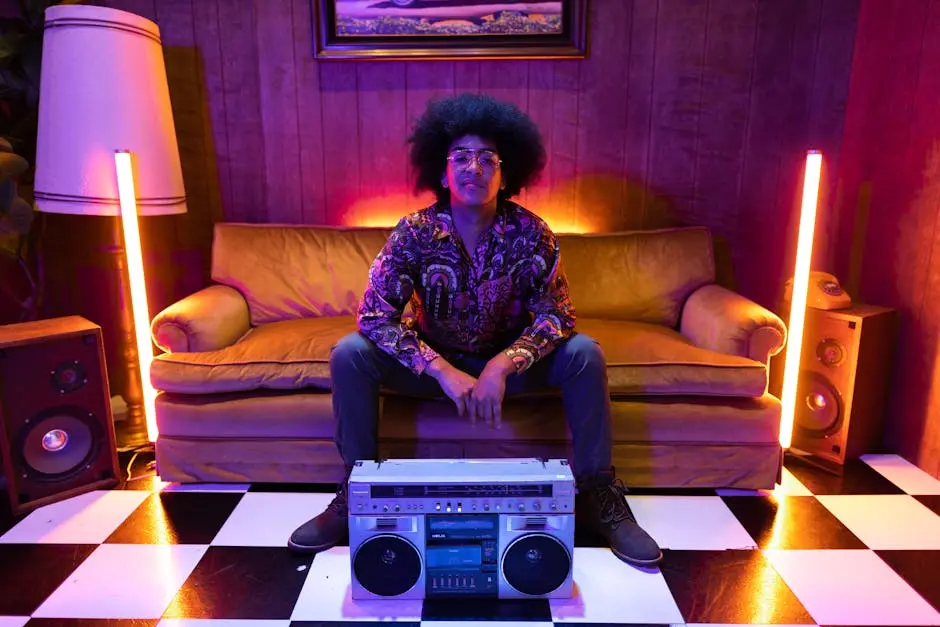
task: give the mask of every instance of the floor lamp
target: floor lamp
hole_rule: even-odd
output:
[[[159,28],[153,22],[132,13],[104,7],[81,5],[58,5],[46,9],[40,92],[34,198],[40,212],[117,218],[114,245],[110,248],[121,296],[115,305],[120,314],[122,353],[126,361],[128,383],[124,392],[128,406],[127,433],[140,435],[138,441],[122,443],[130,447],[157,440],[154,406],[156,395],[150,383],[150,366],[153,354],[138,217],[177,214],[187,211],[181,168]]]

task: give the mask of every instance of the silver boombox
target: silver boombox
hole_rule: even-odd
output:
[[[573,595],[574,517],[575,482],[567,460],[516,459],[396,460],[356,463],[350,475],[348,492],[352,595],[353,599],[494,598],[569,598]]]

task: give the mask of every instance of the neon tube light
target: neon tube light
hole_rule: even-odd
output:
[[[822,154],[817,151],[808,151],[806,160],[795,266],[794,270],[788,329],[789,334],[788,345],[785,357],[784,373],[781,394],[782,411],[779,438],[780,445],[785,449],[790,447],[795,416],[796,398],[802,347],[810,270],[812,254],[821,170]]]
[[[115,158],[124,242],[130,288],[142,393],[143,397],[143,408],[146,419],[148,438],[151,442],[155,442],[158,434],[155,417],[155,404],[156,392],[150,381],[150,372],[153,359],[153,349],[150,333],[150,320],[140,237],[137,206],[131,155],[129,151],[115,151]]]

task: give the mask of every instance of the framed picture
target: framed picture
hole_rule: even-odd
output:
[[[313,4],[314,56],[323,59],[494,59],[501,58],[534,59],[584,58],[586,54],[587,0],[311,0]]]

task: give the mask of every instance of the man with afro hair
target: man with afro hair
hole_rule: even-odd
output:
[[[406,394],[449,397],[462,417],[499,428],[504,396],[560,387],[573,445],[573,469],[577,480],[576,523],[606,538],[612,551],[625,562],[650,567],[663,558],[655,541],[637,524],[624,499],[625,489],[611,465],[611,414],[605,358],[595,339],[575,331],[575,313],[561,261],[557,238],[545,221],[510,199],[538,178],[547,161],[542,139],[533,121],[515,106],[481,94],[464,94],[431,102],[410,135],[410,160],[416,175],[416,191],[433,191],[437,202],[400,220],[372,265],[358,311],[358,331],[341,339],[333,348],[330,361],[336,445],[349,473],[355,461],[376,459],[380,386]],[[294,531],[287,545],[295,551],[313,553],[329,549],[348,538],[346,480],[326,510]],[[414,317],[402,318],[407,304],[413,306]]]

